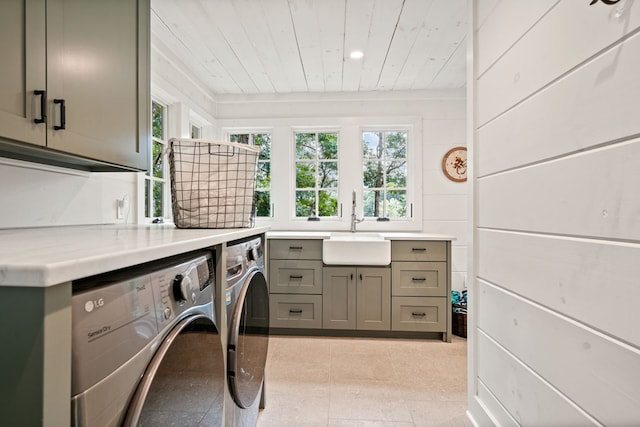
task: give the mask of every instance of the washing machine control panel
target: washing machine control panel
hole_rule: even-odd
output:
[[[213,297],[213,278],[210,256],[203,256],[194,260],[157,273],[152,279],[154,286],[158,291],[159,296],[156,300],[158,307],[158,312],[162,314],[158,318],[158,325],[160,330],[183,313],[194,308],[204,305],[212,301]]]

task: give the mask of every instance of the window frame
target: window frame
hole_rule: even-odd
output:
[[[166,148],[168,144],[170,127],[172,125],[171,110],[171,104],[160,97],[156,96],[152,96],[150,102],[150,109],[151,115],[149,119],[151,123],[153,119],[153,103],[161,105],[164,109],[163,126],[163,134],[162,138],[158,138],[153,135],[153,126],[151,126],[148,155],[148,170],[145,174],[140,174],[141,178],[140,193],[143,196],[139,198],[139,222],[144,223],[151,223],[159,217],[163,222],[172,221],[171,199],[170,188],[170,173]],[[150,213],[153,213],[153,182],[161,182],[163,187],[162,198],[162,216],[155,215],[147,216],[146,207],[149,202]],[[163,146],[162,155],[162,178],[153,177],[153,150],[154,142],[161,142]],[[149,186],[150,192],[146,195],[147,183],[151,183]]]
[[[273,194],[273,152],[274,138],[272,129],[268,128],[246,128],[248,127],[236,128],[229,127],[224,129],[224,140],[230,142],[231,142],[231,135],[237,135],[246,134],[250,135],[250,145],[260,147],[255,144],[255,135],[264,134],[268,134],[270,139],[270,156],[268,160],[258,158],[258,164],[263,163],[269,163],[269,169],[270,185],[268,189],[259,189],[257,181],[255,191],[258,192],[260,191],[269,193],[269,204],[270,216],[258,216],[256,211],[255,221],[265,221],[272,222],[275,216]]]
[[[405,221],[412,218],[413,210],[413,204],[409,189],[410,186],[415,185],[411,169],[414,166],[409,163],[412,157],[412,136],[410,126],[375,126],[361,127],[360,132],[360,144],[361,148],[360,153],[361,177],[361,189],[360,199],[363,207],[362,218],[366,220],[371,220],[378,221],[378,218],[387,218],[382,221]],[[382,132],[385,136],[385,142],[387,133],[406,133],[405,148],[405,157],[401,158],[405,161],[405,186],[402,188],[405,193],[406,205],[406,216],[402,217],[391,217],[384,215],[387,203],[386,198],[383,201],[383,216],[371,216],[365,217],[364,212],[364,192],[372,190],[364,185],[364,168],[367,161],[362,153],[363,137],[366,132],[371,133]],[[385,194],[394,189],[387,186],[386,173],[382,187],[377,187]],[[395,160],[384,157],[381,159],[371,159],[368,161],[391,162]]]
[[[341,219],[340,192],[340,163],[342,139],[341,130],[338,128],[297,128],[292,130],[292,135],[293,179],[291,184],[293,191],[291,200],[293,204],[292,220],[298,221],[319,222],[309,218],[317,218],[321,221],[335,221]],[[316,142],[319,142],[319,134],[336,134],[337,138],[337,155],[336,159],[319,159],[316,152],[315,162],[316,172],[320,163],[327,162],[333,162],[337,163],[337,185],[335,189],[337,196],[337,210],[336,215],[328,216],[318,216],[317,211],[315,216],[297,216],[296,213],[297,204],[296,199],[296,193],[299,191],[297,185],[297,163],[300,161],[304,162],[305,159],[298,159],[296,156],[297,134],[310,134],[312,133],[316,135]],[[317,179],[313,190],[319,199],[319,193],[324,188],[318,187]],[[310,161],[304,163],[313,163]],[[316,204],[319,202],[316,198]]]

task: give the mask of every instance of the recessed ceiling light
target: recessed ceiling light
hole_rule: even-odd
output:
[[[350,56],[351,59],[359,59],[363,57],[363,52],[361,51],[355,50],[357,51],[352,51],[349,56]]]

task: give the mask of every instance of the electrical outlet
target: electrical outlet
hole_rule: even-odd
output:
[[[116,202],[116,219],[120,220],[124,218],[124,211],[125,199],[124,197],[121,199],[117,199]]]

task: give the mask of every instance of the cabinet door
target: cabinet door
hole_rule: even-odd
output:
[[[370,330],[390,330],[391,304],[391,276],[389,268],[357,268],[357,329]]]
[[[148,38],[149,0],[88,1],[84,0],[47,0],[47,81],[49,114],[47,144],[49,148],[110,163],[141,169],[146,168],[149,120],[148,63]],[[57,128],[64,124],[64,129]]]
[[[328,329],[348,329],[352,330],[356,328],[356,269],[349,267],[325,267],[323,270],[323,328]]]
[[[42,118],[41,100],[45,100],[44,95],[36,95],[35,91],[46,91],[45,35],[45,0],[1,0],[0,8],[0,64],[0,138],[4,138],[44,146],[46,142],[46,124],[33,121]]]

